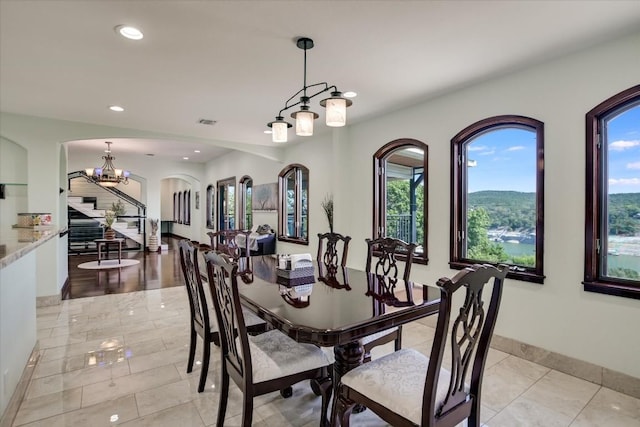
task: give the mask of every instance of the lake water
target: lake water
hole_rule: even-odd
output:
[[[512,256],[535,255],[535,244],[516,243],[500,242],[499,244],[504,248],[506,253]]]
[[[607,257],[608,267],[611,269],[616,268],[625,268],[634,270],[640,272],[640,256],[623,254],[618,255],[610,255]],[[512,256],[516,256],[531,255],[535,254],[535,245],[531,244],[501,242],[500,245],[504,248],[506,253]]]

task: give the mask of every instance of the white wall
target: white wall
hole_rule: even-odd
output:
[[[27,199],[28,195],[27,180],[27,150],[23,147],[5,138],[0,137],[0,184],[7,184],[5,187],[5,199],[0,200],[0,231],[11,229],[12,225],[17,223],[17,213],[23,212],[27,212]]]
[[[173,221],[173,197],[175,193],[180,193],[184,191],[191,191],[190,209],[191,215],[191,219],[190,224],[182,224],[175,222],[172,225],[172,234],[192,240],[197,240],[200,233],[201,213],[202,209],[195,210],[195,193],[197,188],[200,188],[199,181],[187,177],[186,179],[180,178],[171,178],[163,179],[161,183],[161,220],[166,221]]]
[[[238,192],[240,178],[245,175],[251,176],[253,180],[253,186],[278,182],[277,178],[279,173],[286,164],[282,162],[270,160],[254,155],[236,152],[235,151],[206,164],[205,178],[202,183],[203,192],[201,194],[201,213],[203,220],[203,227],[207,227],[204,219],[206,216],[206,189],[209,185],[213,186],[217,194],[217,181],[233,177],[235,177],[236,183],[236,201],[239,201]],[[274,229],[277,228],[277,212],[254,212],[253,224],[270,224]],[[205,242],[209,242],[209,237],[206,235],[207,229],[203,228],[200,241]]]

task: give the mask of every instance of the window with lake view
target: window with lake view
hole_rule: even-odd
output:
[[[526,117],[516,116],[499,116],[480,121],[463,130],[452,139],[453,201],[452,207],[451,266],[458,268],[478,262],[510,265],[509,277],[540,283],[543,279],[542,251],[543,245],[543,177],[543,123]]]
[[[586,226],[585,237],[585,277],[584,284],[586,290],[636,298],[640,298],[640,85],[615,95],[601,103],[587,114],[587,156]]]

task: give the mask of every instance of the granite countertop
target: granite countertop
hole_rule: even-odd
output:
[[[0,269],[4,268],[51,239],[57,236],[65,230],[52,226],[39,226],[41,227],[20,228],[4,229],[0,230]]]

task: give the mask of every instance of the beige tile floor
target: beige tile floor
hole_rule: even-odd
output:
[[[203,394],[196,391],[199,373],[197,366],[191,374],[186,373],[188,342],[188,304],[184,286],[131,293],[109,295],[65,301],[59,306],[38,309],[38,333],[41,356],[23,402],[15,419],[14,426],[125,426],[182,427],[215,425],[218,399],[219,366],[217,350],[213,350],[207,387]],[[544,427],[621,427],[640,426],[640,400],[492,349],[490,353],[483,386],[482,422],[489,427],[539,426]],[[301,383],[294,387],[294,396],[285,400],[277,393],[262,396],[254,402],[254,426],[316,426],[319,421],[320,399],[312,393],[308,384]],[[434,328],[417,322],[403,327],[403,346],[429,352]],[[241,394],[233,384],[225,425],[241,425]],[[369,411],[352,416],[352,425],[373,427],[387,425]],[[376,349],[374,357],[391,350],[391,346]]]

